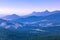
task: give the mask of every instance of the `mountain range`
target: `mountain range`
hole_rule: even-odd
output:
[[[35,26],[47,27],[50,26],[60,26],[60,17],[59,19],[60,15],[60,11],[56,11],[50,12],[47,10],[43,12],[36,12],[35,15],[33,15],[34,13],[31,14],[31,16],[28,16],[24,18],[25,17],[21,17],[15,14],[9,15],[6,16],[2,18],[2,20],[5,20],[9,22],[0,21],[3,23],[1,24],[6,23],[8,24],[6,25],[10,24],[12,24],[8,26],[15,25],[16,28],[18,28],[18,26],[24,27],[23,26],[31,25],[32,27],[32,25]],[[43,15],[44,13],[44,16],[42,16]],[[39,14],[39,15],[38,16],[38,14]],[[41,16],[40,15],[41,13]],[[16,27],[16,25],[17,25],[17,26]],[[1,19],[0,19],[0,20],[1,20]]]
[[[5,29],[3,30],[8,30],[12,31],[17,34],[20,34],[20,32],[23,36],[25,33],[25,36],[28,35],[26,36],[30,35],[28,36],[32,35],[33,37],[33,35],[37,36],[35,35],[39,36],[38,35],[42,36],[46,35],[44,36],[48,35],[52,35],[55,34],[53,35],[58,34],[60,35],[60,11],[56,11],[50,12],[46,10],[47,11],[41,12],[33,12],[32,14],[25,16],[22,17],[15,14],[5,16],[5,17],[0,18],[0,28]],[[19,36],[18,35],[18,37],[19,37]]]

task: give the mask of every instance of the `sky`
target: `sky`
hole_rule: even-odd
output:
[[[27,15],[35,11],[38,12],[39,12],[47,10],[52,11],[56,10],[60,10],[60,0],[0,0],[0,14],[14,14],[23,15],[21,16],[26,15]]]

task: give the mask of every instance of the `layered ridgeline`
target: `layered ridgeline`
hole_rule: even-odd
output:
[[[0,28],[1,30],[0,30],[0,33],[2,35],[1,38],[0,38],[1,40],[6,40],[7,39],[8,40],[7,38],[9,37],[6,37],[6,39],[4,39],[5,37],[4,37],[4,34],[5,36],[9,36],[10,39],[9,40],[15,40],[15,38],[19,40],[40,40],[40,39],[43,40],[46,39],[46,40],[55,40],[55,37],[56,39],[59,39],[59,35],[60,35],[60,11],[53,11],[53,12],[50,12],[46,10],[46,11],[43,12],[34,12],[32,14],[21,17],[15,14],[12,14],[12,15],[8,15],[0,19]],[[6,31],[8,31],[6,32]],[[9,32],[7,33],[7,32]],[[10,36],[10,35],[12,35]],[[50,36],[50,35],[52,35]],[[45,38],[43,39],[43,38]],[[4,31],[4,32],[3,31]],[[3,33],[3,34],[2,34]],[[5,33],[6,33],[6,34]],[[8,34],[8,35],[7,35]],[[58,34],[58,35],[57,34]],[[11,37],[11,38],[10,38]]]

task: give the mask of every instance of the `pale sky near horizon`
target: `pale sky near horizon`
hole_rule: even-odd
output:
[[[52,11],[56,10],[60,10],[60,0],[0,0],[0,14],[15,14],[13,13],[20,15],[26,15],[34,11],[39,12],[46,10]]]

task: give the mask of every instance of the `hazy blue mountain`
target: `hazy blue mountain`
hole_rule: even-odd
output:
[[[43,12],[33,12],[32,14],[28,15],[25,15],[28,17],[23,16],[25,17],[21,17],[15,14],[5,16],[3,19],[5,19],[15,21],[19,21],[17,22],[21,21],[19,22],[30,21],[37,21],[41,19],[43,19],[43,16],[45,20],[46,15],[49,19],[48,15],[49,16],[54,14],[55,16],[55,13],[59,13],[60,11],[56,11],[50,12],[47,10]],[[52,19],[54,19],[53,16]]]
[[[59,29],[60,25],[60,11],[55,11],[51,13],[54,13],[47,16],[29,16],[25,18],[19,18],[21,17],[14,14],[12,16],[8,16],[10,17],[9,20],[11,17],[12,21],[8,20],[0,19],[0,26],[4,27],[3,28],[12,30],[20,32],[23,31],[24,32],[25,31],[29,33],[38,33],[46,35],[44,34],[50,34],[57,31],[57,34],[59,32],[60,34],[60,27]],[[46,12],[47,12],[47,11],[46,10]],[[15,19],[16,18],[18,19]]]
[[[40,16],[30,16],[28,17],[20,19],[22,18],[20,18],[15,20],[15,21],[20,22],[34,22],[39,21],[44,17]]]
[[[60,11],[54,11],[54,14],[50,15],[45,17],[44,19],[50,20],[52,22],[56,23],[60,23]]]
[[[31,16],[24,18],[21,19],[21,18],[16,19],[11,21],[9,20],[0,19],[0,28],[3,28],[1,30],[3,31],[0,31],[1,38],[3,37],[1,36],[5,37],[3,39],[7,38],[6,39],[6,40],[9,39],[14,40],[18,39],[19,40],[27,40],[28,39],[29,40],[30,38],[32,40],[36,38],[34,37],[39,38],[42,36],[54,35],[52,34],[56,35],[56,34],[60,35],[60,26],[56,26],[56,25],[51,26],[51,23],[55,24],[60,23],[59,19],[60,20],[59,16],[60,18],[60,12],[56,12],[55,10],[55,13],[44,17],[40,16]],[[48,26],[46,27],[42,27],[44,26]],[[41,26],[42,24],[43,26]],[[59,21],[56,21],[57,20]],[[6,33],[6,31],[7,31],[7,32]],[[3,32],[3,35],[2,34]],[[5,34],[4,35],[4,33],[5,33]],[[31,37],[32,37],[33,38],[31,38]],[[38,38],[38,40],[39,40],[39,39]]]
[[[21,17],[15,14],[11,14],[13,15],[7,15],[4,17],[2,18],[5,19],[10,20],[14,20],[19,18]]]
[[[47,11],[49,10],[46,10],[42,12],[33,12],[30,14],[26,16],[47,16],[52,14],[54,13]]]
[[[40,26],[51,26],[51,25],[57,25],[57,24],[60,25],[59,23],[60,23],[60,18],[59,17],[60,17],[60,11],[53,11],[53,12],[49,12],[49,13],[52,13],[53,14],[47,15],[47,16],[29,16],[25,18],[23,18],[15,14],[14,14],[12,16],[11,15],[9,19],[11,18],[12,19],[13,18],[13,20],[11,20],[11,21],[9,20],[11,22],[15,23],[16,21],[19,24],[19,23],[22,23],[23,24],[22,26],[27,24],[32,24],[32,25],[34,24],[36,26],[36,25],[40,25]],[[45,13],[48,13],[48,11],[45,11]],[[15,15],[15,17],[13,17]],[[17,18],[15,19],[15,17]],[[57,21],[57,20],[59,20]],[[36,25],[35,24],[36,24]]]

